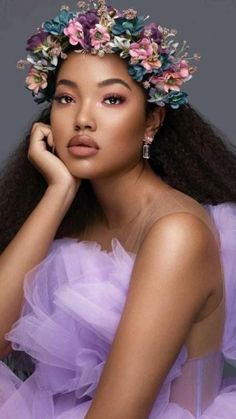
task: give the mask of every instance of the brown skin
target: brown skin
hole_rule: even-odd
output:
[[[136,258],[122,315],[92,403],[85,417],[91,419],[146,419],[149,415],[153,403],[171,367],[187,338],[198,315],[209,313],[209,297],[214,298],[214,306],[222,297],[218,291],[222,290],[218,249],[212,233],[198,217],[184,213],[170,214],[160,218],[152,227],[141,244]],[[136,82],[129,76],[125,62],[116,55],[109,55],[102,58],[90,55],[80,55],[73,52],[60,69],[57,81],[66,79],[77,83],[78,88],[61,85],[57,87],[56,95],[68,95],[68,100],[64,97],[62,105],[54,101],[51,113],[51,127],[57,154],[74,177],[89,179],[106,216],[105,225],[92,227],[92,236],[106,248],[110,242],[109,237],[113,237],[112,227],[121,226],[134,217],[140,209],[169,186],[151,170],[148,164],[142,157],[143,138],[153,135],[163,120],[165,113],[163,109],[158,109],[150,117],[146,118],[144,92]],[[87,133],[98,143],[99,151],[95,156],[85,158],[75,157],[69,152],[67,144],[76,133]],[[116,76],[129,84],[131,90],[118,83],[105,87],[98,87],[97,83]],[[118,94],[124,97],[124,102],[117,104],[107,98],[113,94]]]
[[[71,80],[76,83],[78,87],[60,85],[56,88],[55,97],[63,95],[69,96],[60,99],[60,102],[54,100],[51,112],[51,127],[53,135],[53,139],[57,154],[67,167],[73,176],[84,179],[91,179],[92,185],[106,216],[107,226],[121,225],[134,216],[146,203],[153,195],[154,189],[156,194],[167,186],[150,168],[142,157],[143,138],[153,137],[165,117],[165,110],[160,108],[147,118],[145,114],[145,98],[143,90],[128,73],[126,62],[117,55],[107,55],[103,58],[87,54],[79,54],[72,52],[62,66],[58,74],[57,82],[63,79]],[[84,133],[90,135],[97,143],[100,149],[96,156],[84,157],[75,157],[69,151],[67,146],[69,141],[74,135]],[[96,84],[109,78],[118,78],[123,80],[129,85],[130,89],[118,83],[101,87]],[[121,96],[124,100],[108,98],[115,94]]]

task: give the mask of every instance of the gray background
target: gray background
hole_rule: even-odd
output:
[[[235,63],[235,34],[236,0],[147,0],[143,1],[137,0],[120,1],[114,0],[112,4],[118,8],[132,7],[138,10],[139,14],[150,15],[150,20],[157,22],[163,26],[173,27],[178,30],[177,38],[182,41],[186,39],[190,45],[190,53],[199,52],[202,58],[198,66],[198,71],[190,81],[185,84],[183,89],[189,93],[189,101],[215,125],[216,125],[231,142],[236,143],[235,114],[235,96],[236,92]],[[56,16],[61,5],[65,3],[75,9],[76,1],[62,1],[52,0],[48,1],[30,0],[0,0],[0,17],[1,89],[0,122],[1,126],[0,149],[0,167],[9,154],[23,137],[29,124],[43,106],[34,103],[30,92],[23,87],[28,67],[24,70],[16,70],[16,63],[18,59],[26,57],[25,45],[27,39],[36,32],[36,28],[44,21]]]

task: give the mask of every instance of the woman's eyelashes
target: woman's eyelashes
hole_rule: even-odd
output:
[[[55,95],[54,98],[54,100],[60,104],[67,104],[72,102],[68,101],[70,102],[65,101],[65,102],[61,101],[65,99],[67,100],[67,99],[71,100],[75,100],[73,98],[67,95]]]
[[[112,100],[114,102],[112,104],[111,102],[109,103],[114,105],[123,103],[125,100],[125,98],[124,97],[117,94],[111,94],[113,95],[106,96],[104,99],[104,101],[108,100]],[[115,100],[116,103],[114,103]],[[119,101],[119,103],[116,102]]]
[[[110,94],[106,96],[105,96],[103,100],[106,103],[104,104],[113,105],[117,105],[122,104],[125,100],[126,99],[122,96],[117,94]],[[60,104],[64,105],[72,103],[74,100],[71,96],[63,94],[64,95],[56,95],[54,96],[54,100]],[[110,101],[110,103],[107,103],[107,101]]]

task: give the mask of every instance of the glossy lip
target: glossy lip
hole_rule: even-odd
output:
[[[68,144],[68,146],[69,148],[73,146],[81,146],[95,149],[99,149],[99,147],[98,145],[90,136],[81,134],[82,135],[76,135],[71,138]]]

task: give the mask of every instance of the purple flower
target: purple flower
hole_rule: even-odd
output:
[[[77,21],[83,26],[84,36],[84,45],[85,49],[89,49],[90,45],[91,47],[90,33],[90,29],[95,27],[96,26],[94,25],[99,23],[99,18],[96,13],[92,11],[87,11],[89,12],[82,13],[78,15]]]
[[[159,43],[161,40],[163,36],[161,32],[159,31],[158,27],[155,23],[151,23],[147,25],[146,25],[144,29],[144,32],[148,31],[150,34],[150,38],[152,38],[155,42]]]
[[[96,13],[94,12],[89,11],[85,13],[81,13],[78,17],[77,20],[81,23],[84,28],[86,27],[86,28],[90,29],[96,25],[99,21],[99,19]]]
[[[48,34],[47,32],[43,32],[43,31],[34,35],[30,38],[27,41],[27,46],[26,50],[29,51],[33,51],[39,47],[39,46],[43,44],[44,40],[47,38]]]

